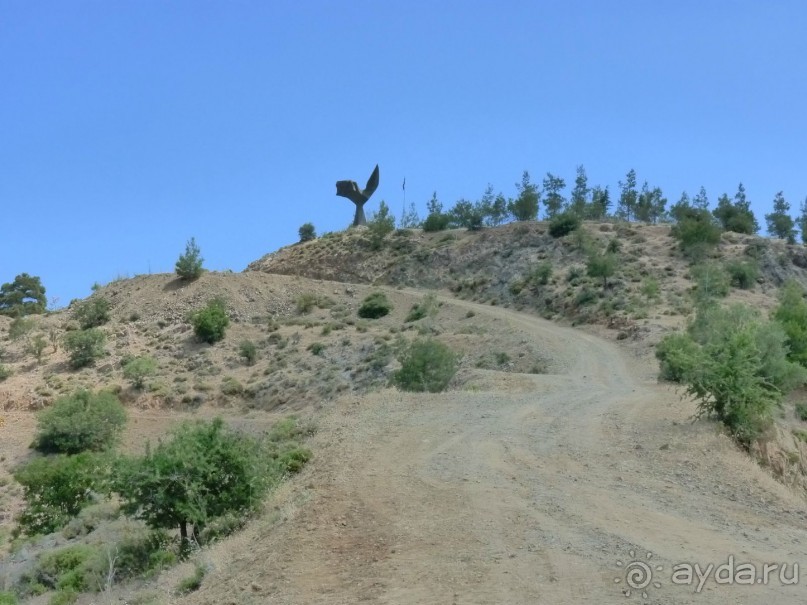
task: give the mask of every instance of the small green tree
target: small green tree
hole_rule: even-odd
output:
[[[779,238],[784,239],[790,244],[795,244],[796,231],[795,228],[795,222],[789,214],[790,208],[790,204],[785,200],[782,190],[776,194],[773,204],[773,212],[764,216],[765,217],[769,234]]]
[[[573,212],[569,211],[566,211],[555,215],[551,220],[548,229],[550,235],[555,238],[557,238],[565,236],[580,228],[581,222],[580,216]]]
[[[223,300],[217,299],[213,299],[203,308],[192,313],[190,317],[190,322],[193,327],[195,335],[202,341],[211,344],[223,340],[226,329],[229,324],[229,320]]]
[[[551,219],[562,211],[563,211],[566,201],[561,192],[567,186],[563,178],[556,176],[548,171],[546,176],[543,180],[544,200],[544,208],[547,219]]]
[[[97,328],[89,328],[91,329],[69,332],[64,338],[63,345],[69,356],[69,361],[71,368],[77,369],[91,365],[97,359],[104,355],[105,334]]]
[[[708,255],[710,251],[714,249],[720,241],[722,231],[711,214],[705,209],[691,208],[681,208],[677,212],[677,224],[672,227],[671,236],[678,240],[680,248],[684,255],[693,261],[699,261]]]
[[[139,356],[128,360],[123,367],[123,373],[125,378],[130,381],[133,387],[138,390],[143,388],[147,378],[155,374],[157,369],[157,362],[152,356]]]
[[[744,186],[740,182],[733,203],[725,193],[719,198],[717,206],[711,213],[717,218],[724,230],[729,231],[746,234],[753,234],[758,232],[759,226],[753,213],[750,207],[750,203],[747,199]]]
[[[258,353],[257,348],[254,342],[250,340],[245,340],[240,343],[239,348],[239,354],[242,359],[249,365],[253,365],[257,359]]]
[[[603,279],[603,289],[607,288],[607,280],[615,273],[617,264],[617,255],[607,252],[602,254],[595,254],[589,257],[587,264],[587,274],[591,277]]]
[[[399,222],[400,229],[415,229],[421,227],[422,223],[414,203],[410,202],[409,209],[404,211]]]
[[[312,223],[308,222],[302,225],[298,230],[299,240],[301,242],[313,241],[317,237],[315,227]]]
[[[423,223],[423,230],[426,232],[434,232],[444,230],[448,228],[450,221],[450,216],[443,212],[443,208],[442,204],[437,197],[437,192],[435,191],[431,199],[427,204],[427,216]]]
[[[588,186],[587,176],[583,165],[579,165],[576,170],[575,184],[570,197],[569,210],[581,217],[585,217],[587,208],[589,195],[591,190]]]
[[[586,206],[584,218],[592,220],[601,220],[608,216],[611,204],[610,195],[607,185],[604,189],[596,185],[591,191],[591,203]]]
[[[796,219],[796,223],[801,233],[801,237],[802,243],[807,244],[807,197],[802,203],[800,207],[799,214],[798,218]]]
[[[41,314],[45,312],[47,303],[46,291],[39,277],[30,275],[26,272],[16,276],[13,282],[0,285],[0,314],[20,317],[31,314]]]
[[[44,334],[38,333],[29,339],[26,346],[26,350],[36,358],[38,364],[41,364],[44,352],[48,344],[48,342]]]
[[[482,214],[485,225],[492,227],[502,224],[507,218],[509,214],[507,200],[501,193],[495,194],[492,186],[489,183],[482,197],[477,204]]]
[[[85,451],[101,451],[113,446],[126,421],[125,410],[116,396],[106,390],[95,393],[85,390],[80,390],[68,396],[58,399],[53,406],[42,411],[38,417],[38,429],[33,445],[37,450],[47,453],[58,453],[73,454]]]
[[[186,244],[185,252],[181,254],[175,265],[176,274],[183,280],[189,281],[194,280],[200,277],[203,271],[203,260],[200,249],[196,243],[193,236]]]
[[[384,200],[380,202],[379,210],[373,214],[370,220],[366,223],[370,234],[371,248],[378,249],[382,246],[383,240],[387,235],[395,230],[395,220]]]
[[[536,185],[531,182],[529,172],[525,170],[522,175],[521,183],[516,185],[519,195],[515,200],[511,200],[508,204],[508,209],[517,221],[527,221],[537,219],[539,209],[540,193]]]
[[[259,504],[265,492],[277,476],[277,458],[269,454],[259,441],[226,427],[221,419],[217,418],[211,422],[185,423],[173,431],[171,439],[146,450],[145,456],[126,459],[120,464],[114,486],[122,499],[124,512],[143,519],[152,528],[179,528],[183,545],[188,542],[190,525],[197,536],[210,521],[229,513],[246,513]]]
[[[393,375],[393,383],[403,390],[420,392],[424,391],[433,392],[438,392],[446,389],[457,370],[457,356],[445,345],[436,340],[429,339],[414,341],[405,349],[399,358],[402,367]]]

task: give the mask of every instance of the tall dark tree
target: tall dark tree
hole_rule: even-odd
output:
[[[786,239],[789,244],[794,244],[796,235],[795,222],[789,214],[790,208],[790,204],[785,200],[782,190],[776,194],[773,204],[773,212],[769,214],[765,215],[768,233],[782,239]]]
[[[619,184],[621,192],[617,207],[616,216],[621,219],[629,221],[634,218],[638,199],[636,171],[632,169],[627,173],[625,182],[620,181]]]
[[[546,176],[543,180],[544,198],[544,205],[546,216],[549,220],[562,211],[566,201],[561,192],[566,186],[565,180],[548,172]]]
[[[3,284],[0,288],[0,315],[22,316],[32,314],[41,314],[45,312],[47,303],[45,289],[38,276],[32,276],[27,273],[23,273],[16,276],[13,282]]]
[[[517,221],[521,221],[536,220],[539,210],[540,192],[536,185],[531,182],[529,172],[525,170],[522,175],[522,182],[516,184],[519,195],[515,200],[511,200],[508,205],[508,209],[513,215]]]
[[[586,207],[590,190],[587,183],[587,176],[583,165],[579,165],[576,170],[575,184],[571,193],[569,209],[576,214],[581,217],[585,216]]]

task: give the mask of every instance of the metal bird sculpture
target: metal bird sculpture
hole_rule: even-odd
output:
[[[379,183],[379,168],[377,164],[364,189],[360,190],[356,182],[348,180],[336,181],[336,195],[347,198],[355,204],[356,208],[353,224],[353,226],[366,225],[366,220],[363,208],[364,205],[372,195],[377,188]]]

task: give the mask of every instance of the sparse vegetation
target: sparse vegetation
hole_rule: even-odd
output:
[[[436,315],[438,308],[436,297],[430,293],[425,296],[422,301],[413,305],[405,320],[406,323],[417,321],[426,317]]]
[[[756,282],[759,272],[757,264],[752,260],[747,261],[733,260],[725,264],[726,270],[730,277],[731,285],[738,288],[747,290],[753,288]]]
[[[123,373],[125,378],[131,382],[132,386],[136,389],[142,389],[147,378],[155,374],[157,367],[157,362],[152,356],[141,356],[129,359],[123,366]]]
[[[258,354],[257,347],[253,341],[249,340],[243,340],[239,346],[239,355],[244,360],[247,365],[253,365],[257,359]]]
[[[377,319],[390,313],[393,307],[383,292],[374,292],[366,297],[359,308],[358,313],[358,317],[369,319]]]
[[[191,314],[190,321],[193,327],[195,334],[199,340],[211,344],[219,341],[224,338],[226,329],[229,324],[229,318],[223,301],[219,299],[213,299],[203,308]]]
[[[403,352],[399,358],[402,367],[394,374],[393,381],[398,388],[407,391],[419,391],[438,392],[446,389],[457,370],[457,356],[445,345],[433,339],[413,341]]]

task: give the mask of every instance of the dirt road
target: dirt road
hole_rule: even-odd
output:
[[[693,409],[666,386],[657,386],[651,365],[592,335],[504,309],[451,300],[451,304],[469,307],[492,324],[511,324],[555,359],[548,374],[497,377],[503,388],[418,395],[386,391],[365,399],[340,401],[321,423],[314,447],[318,457],[285,496],[284,520],[269,530],[254,529],[229,547],[237,558],[220,551],[202,590],[188,600],[201,603],[315,603],[464,604],[695,603],[784,604],[807,603],[807,522],[804,500],[773,480],[706,422],[688,422]],[[763,579],[764,564],[787,564],[783,582],[778,568]],[[697,566],[706,579],[685,583],[687,570]],[[714,567],[727,564],[732,556],[734,569],[724,568],[717,583]],[[791,586],[795,563],[803,579]],[[674,565],[691,564],[673,576]],[[642,567],[652,573],[646,581],[641,576]],[[635,587],[627,594],[629,575]]]

